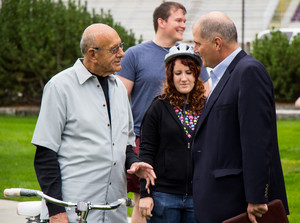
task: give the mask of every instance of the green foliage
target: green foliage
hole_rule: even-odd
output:
[[[300,95],[300,36],[294,38],[290,44],[286,36],[279,31],[272,30],[270,39],[266,36],[261,39],[256,38],[253,43],[252,56],[258,60],[263,63],[270,75],[273,81],[276,101],[287,102],[294,102]]]
[[[79,45],[82,33],[86,27],[93,23],[102,23],[107,24],[116,29],[119,34],[121,39],[126,43],[125,49],[135,44],[136,40],[132,31],[128,31],[118,23],[114,22],[112,15],[101,10],[99,14],[87,12],[86,8],[79,3],[70,0],[66,5],[61,1],[55,2],[52,0],[2,0],[2,6],[0,9],[0,71],[0,105],[40,104],[41,97],[43,88],[46,82],[55,74],[64,69],[73,65],[77,58],[81,56]]]
[[[300,35],[299,35],[295,38],[294,38],[291,44],[287,50],[287,80],[289,84],[290,82],[292,86],[286,91],[288,98],[293,99],[292,103],[293,102],[300,96]]]

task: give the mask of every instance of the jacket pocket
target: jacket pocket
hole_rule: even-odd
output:
[[[238,175],[242,173],[242,169],[215,169],[213,172],[214,177],[217,178],[224,177],[232,175]]]
[[[165,149],[164,155],[165,169],[165,178],[171,180],[185,180],[187,176],[188,172],[187,171],[187,163],[189,162],[190,156],[189,157],[186,150],[185,152],[185,148],[175,147],[170,147]]]

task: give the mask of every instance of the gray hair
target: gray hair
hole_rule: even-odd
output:
[[[230,20],[217,18],[213,17],[206,17],[200,22],[201,26],[200,33],[200,37],[208,41],[211,41],[214,37],[219,36],[219,37],[227,42],[237,42],[237,32],[235,24]]]
[[[80,43],[80,48],[83,55],[84,56],[86,56],[88,52],[88,49],[94,47],[99,47],[100,42],[103,41],[103,38],[115,38],[115,36],[119,37],[116,31],[111,27],[105,24],[100,23],[96,23],[89,26],[84,30]]]
[[[98,47],[94,44],[96,44],[96,33],[90,32],[84,32],[82,35],[82,37],[80,43],[80,47],[82,55],[85,56],[87,53],[89,48],[92,47]]]

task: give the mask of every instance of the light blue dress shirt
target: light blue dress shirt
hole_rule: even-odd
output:
[[[210,71],[210,73],[212,84],[212,88],[208,97],[209,98],[214,89],[230,64],[238,53],[241,51],[241,48],[239,47],[227,57],[220,63],[214,68]]]

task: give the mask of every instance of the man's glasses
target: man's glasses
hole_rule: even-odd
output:
[[[111,52],[109,53],[116,54],[119,52],[120,48],[123,49],[124,45],[124,42],[121,42],[119,45],[110,49],[105,49],[97,47],[92,47],[93,49],[98,50],[107,50]]]

